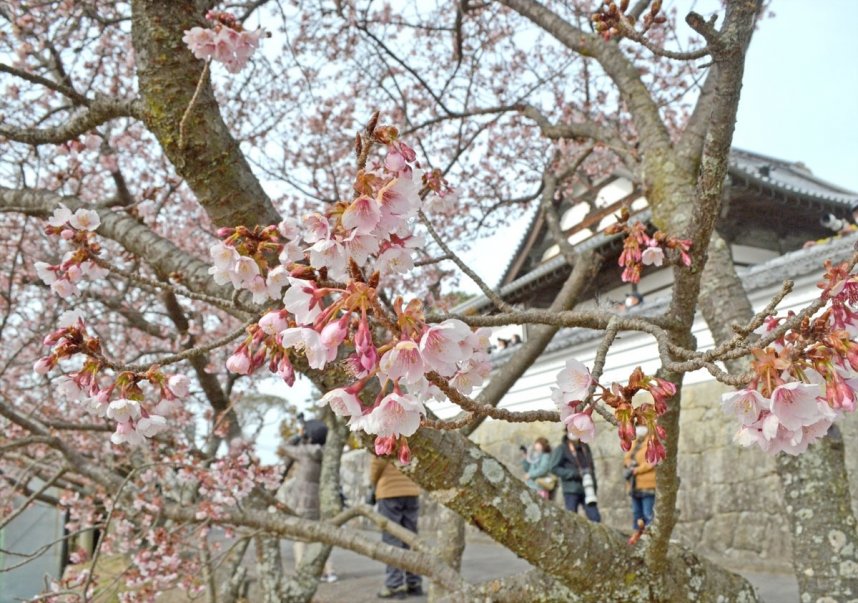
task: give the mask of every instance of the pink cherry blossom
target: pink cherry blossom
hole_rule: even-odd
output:
[[[278,231],[283,238],[291,240],[300,238],[301,230],[297,220],[293,218],[286,218],[278,224]]]
[[[129,421],[127,422],[119,422],[116,427],[116,431],[111,436],[111,440],[114,444],[119,445],[126,443],[133,446],[144,444],[144,437],[137,431],[132,423]]]
[[[659,246],[650,246],[644,250],[641,256],[641,261],[643,265],[647,265],[662,266],[664,257],[664,252]]]
[[[73,215],[70,209],[61,203],[54,211],[48,221],[48,225],[59,228],[63,226],[71,220]]]
[[[321,344],[329,349],[333,349],[336,355],[336,350],[343,341],[347,335],[350,316],[346,315],[341,319],[330,323],[323,328],[320,334]]]
[[[459,344],[471,334],[470,328],[464,323],[455,319],[448,319],[441,323],[428,328],[420,339],[420,351],[424,361],[429,369],[433,370],[446,377],[450,377],[454,375],[457,369],[457,362],[464,359],[464,354]]]
[[[316,288],[313,282],[300,279],[289,277],[288,280],[290,287],[284,295],[283,302],[285,309],[294,315],[296,322],[300,325],[312,324],[319,315],[322,309],[316,294]]]
[[[269,290],[265,278],[260,275],[256,275],[246,283],[246,287],[252,294],[252,301],[256,304],[264,304],[269,298]],[[279,296],[279,289],[278,292],[275,297]]]
[[[133,400],[125,399],[118,399],[110,403],[107,409],[107,417],[121,423],[130,421],[140,417],[141,412],[139,403]]]
[[[71,283],[75,284],[79,282],[83,276],[83,273],[79,266],[75,265],[70,265],[66,271],[66,277]]]
[[[287,386],[292,387],[295,381],[295,371],[293,366],[290,361],[289,356],[284,354],[277,364],[276,373],[283,379]]]
[[[35,373],[40,374],[47,374],[53,367],[55,363],[51,356],[41,358],[34,364],[33,369]]]
[[[61,329],[74,326],[82,326],[83,322],[83,313],[79,310],[67,310],[61,314],[57,322],[57,326]]]
[[[403,439],[400,445],[398,459],[401,464],[405,465],[409,465],[412,457],[410,449],[406,440]]]
[[[224,268],[220,268],[213,266],[208,269],[208,273],[212,275],[212,277],[216,284],[221,285],[225,285],[232,282],[232,274],[230,269]]]
[[[265,314],[257,323],[264,333],[271,335],[277,335],[288,327],[288,314],[284,311],[273,311]]]
[[[69,220],[70,225],[78,230],[95,231],[101,223],[97,211],[79,208]]]
[[[55,281],[50,285],[51,290],[61,298],[66,299],[80,294],[76,286],[67,279],[63,278]]]
[[[167,383],[169,388],[176,397],[183,398],[188,395],[190,387],[189,379],[185,375],[177,374],[169,378]]]
[[[424,376],[424,364],[417,344],[409,340],[399,342],[382,356],[379,365],[382,372],[389,378],[395,380],[401,380],[407,384],[415,383]]]
[[[239,254],[234,248],[221,243],[218,243],[210,247],[209,252],[215,267],[225,270],[229,270],[241,256]]]
[[[367,416],[367,420],[363,425],[363,430],[368,433],[383,436],[409,436],[416,432],[420,425],[421,416],[425,414],[423,404],[408,394],[391,393],[385,397],[373,411]]]
[[[377,436],[374,442],[374,448],[376,456],[386,456],[393,452],[395,448],[397,438],[393,436]]]
[[[491,371],[492,366],[487,356],[480,354],[472,357],[460,363],[460,368],[456,375],[450,380],[450,384],[463,394],[470,395],[475,388],[480,386],[488,377]]]
[[[336,348],[332,349],[325,347],[318,332],[309,328],[299,327],[284,330],[280,335],[283,347],[288,348],[294,348],[305,352],[310,367],[316,369],[323,369],[327,363],[333,361],[336,357]]]
[[[109,399],[111,393],[110,389],[105,389],[98,392],[96,395],[92,396],[85,401],[85,409],[91,414],[102,418],[106,417],[110,401]]]
[[[85,261],[80,264],[80,268],[84,276],[91,281],[98,280],[104,278],[109,274],[109,270],[100,266],[94,262],[90,261]]]
[[[256,261],[248,257],[240,257],[233,263],[231,274],[231,279],[234,287],[238,289],[248,285],[254,278],[260,274],[259,266]]]
[[[595,425],[589,413],[585,412],[579,412],[571,415],[565,419],[564,423],[569,433],[575,435],[583,442],[587,443],[592,442],[595,437]]]
[[[372,336],[365,315],[361,320],[355,333],[354,340],[356,356],[359,365],[362,370],[361,373],[371,371],[376,368],[378,359],[377,350],[373,342]]]
[[[347,276],[346,270],[347,260],[346,250],[343,244],[333,239],[322,239],[313,244],[308,250],[309,252],[311,265],[318,268],[325,267],[332,277],[345,280]]]
[[[388,212],[393,215],[405,218],[414,216],[419,208],[421,203],[419,195],[420,185],[419,181],[408,177],[401,177],[393,180],[383,187],[378,194],[378,204]]]
[[[34,263],[34,267],[39,278],[47,285],[53,284],[57,279],[56,267],[44,262],[39,261]]]
[[[151,438],[166,430],[168,428],[166,420],[164,417],[157,415],[148,415],[150,416],[139,419],[136,424],[137,431],[143,436],[147,438]]]
[[[378,251],[380,244],[379,240],[376,236],[359,234],[354,230],[349,237],[345,241],[346,252],[359,266],[364,264],[370,256]]]
[[[231,372],[243,375],[249,374],[250,370],[251,362],[250,358],[243,349],[242,351],[238,351],[229,357],[226,362],[226,368]]]
[[[822,419],[817,402],[817,398],[819,394],[819,386],[812,384],[806,384],[798,382],[791,382],[779,386],[772,392],[771,401],[771,411],[788,430],[796,430],[804,426],[810,425]]]
[[[313,213],[304,217],[304,240],[309,243],[314,243],[321,240],[329,238],[331,230],[330,224],[327,218],[318,213]]]
[[[404,274],[414,267],[412,255],[408,249],[400,246],[389,246],[379,255],[376,267],[382,274],[394,273],[397,274]]]
[[[61,377],[57,383],[57,390],[61,395],[74,402],[82,400],[86,397],[86,393],[78,384],[75,380],[69,377]]]
[[[283,265],[278,265],[269,271],[266,281],[268,296],[273,299],[279,298],[283,288],[284,287],[289,284],[289,273]]]
[[[722,395],[721,402],[722,408],[726,414],[736,416],[743,425],[749,426],[757,422],[760,418],[761,413],[771,409],[771,401],[762,396],[759,392],[753,389],[745,389],[732,392],[728,392]]]
[[[369,234],[377,225],[381,217],[381,212],[378,203],[373,199],[367,196],[360,196],[351,203],[342,214],[342,223],[344,228],[352,230],[360,234]]]
[[[182,40],[188,47],[197,59],[206,60],[210,58],[215,52],[215,32],[211,29],[199,27],[194,27],[189,30],[185,31]]]
[[[556,379],[559,388],[563,393],[563,398],[565,402],[584,400],[588,396],[590,387],[592,383],[592,378],[588,368],[578,360],[572,358],[567,360],[565,368],[558,372]]]
[[[319,406],[323,406],[328,405],[337,416],[343,417],[362,416],[362,407],[356,395],[348,390],[341,388],[337,388],[326,393],[319,402]]]
[[[301,260],[305,259],[305,253],[302,246],[296,241],[289,241],[284,246],[278,258],[280,262],[284,265]]]

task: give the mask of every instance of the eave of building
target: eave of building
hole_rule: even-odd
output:
[[[829,243],[791,252],[754,266],[737,269],[747,293],[751,293],[783,282],[818,273],[821,281],[825,259],[840,263],[850,258],[858,245],[858,232],[848,236],[833,240]],[[597,339],[603,335],[600,331],[581,328],[566,328],[559,331],[543,353],[549,353]],[[645,304],[624,315],[653,316],[662,314],[668,309],[671,297],[669,293],[651,298],[647,298]],[[513,348],[499,351],[492,355],[493,368],[498,368],[507,362],[517,350]]]
[[[731,152],[728,171],[734,187],[743,184],[791,202],[811,203],[822,210],[832,211],[842,216],[850,209],[858,204],[858,195],[817,178],[808,170],[795,164],[756,153],[734,148]],[[531,289],[539,283],[557,278],[557,273],[567,265],[561,254],[543,262],[522,276],[510,280],[521,268],[534,247],[546,234],[542,212],[538,211],[530,223],[503,275],[498,293],[505,299]],[[482,295],[454,307],[454,312],[467,314],[483,311],[491,306],[490,301]],[[609,236],[599,232],[575,247],[582,251],[600,248],[617,240],[618,236]],[[760,170],[767,167],[788,181],[761,175]],[[607,185],[612,179],[629,176],[624,172],[601,180],[599,186]],[[647,222],[651,214],[647,211],[639,213],[636,219]],[[804,182],[804,186],[798,186],[794,182]]]

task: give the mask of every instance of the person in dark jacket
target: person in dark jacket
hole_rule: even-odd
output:
[[[554,451],[551,458],[551,472],[558,476],[563,494],[566,509],[577,513],[579,507],[583,506],[587,518],[594,522],[600,522],[601,518],[596,499],[597,484],[594,465],[590,448],[587,444],[582,442],[573,434],[567,434]]]

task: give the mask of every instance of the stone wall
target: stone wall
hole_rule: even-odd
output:
[[[696,550],[746,566],[764,569],[787,568],[791,562],[791,545],[787,519],[783,509],[783,494],[773,458],[758,449],[741,448],[731,442],[737,426],[720,411],[720,396],[727,388],[713,381],[685,387],[683,391],[679,469],[681,484],[677,502],[680,513],[674,536],[679,542]],[[622,476],[622,453],[613,427],[601,420],[597,420],[597,440],[592,446],[599,485],[599,504],[603,519],[607,524],[625,530],[631,530],[631,507]],[[474,440],[484,449],[500,458],[509,467],[519,473],[520,445],[532,442],[537,437],[545,435],[554,446],[564,435],[558,424],[511,424],[494,421],[483,425],[474,434]],[[852,452],[858,439],[858,427],[851,416],[839,424],[844,433],[853,502],[856,508],[858,460]]]
[[[783,508],[783,494],[773,458],[759,450],[741,448],[731,441],[737,425],[720,411],[720,395],[727,388],[713,381],[685,387],[683,391],[679,469],[681,484],[677,502],[681,514],[673,537],[690,548],[753,569],[787,569],[791,562],[791,546],[787,520]],[[592,445],[599,486],[599,504],[603,519],[607,524],[627,531],[631,529],[631,506],[622,475],[622,453],[613,427],[597,418],[597,441]],[[474,442],[501,460],[514,474],[521,475],[519,445],[529,445],[538,436],[546,436],[554,447],[564,436],[561,426],[552,423],[514,424],[488,420],[473,435]],[[365,451],[351,451],[343,459],[344,492],[349,500],[365,500],[368,481],[368,457]],[[852,416],[839,423],[844,435],[854,508],[858,506],[856,477],[858,473],[858,426]],[[435,503],[429,496],[422,498],[421,532],[434,530]]]

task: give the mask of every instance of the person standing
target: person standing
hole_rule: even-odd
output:
[[[303,414],[299,418],[300,432],[298,441],[280,447],[280,451],[291,463],[295,463],[294,477],[283,485],[281,499],[299,517],[316,520],[320,519],[320,480],[324,445],[327,437],[327,428],[323,422],[318,420],[303,421]],[[296,540],[293,545],[293,551],[296,569],[300,564],[306,548],[306,542]],[[334,583],[337,579],[330,556],[325,565],[321,581]]]
[[[589,520],[597,523],[602,521],[596,498],[597,484],[594,465],[590,448],[587,444],[582,442],[575,434],[568,433],[554,451],[551,457],[551,471],[559,477],[566,509],[577,513],[579,507],[583,507],[586,515]]]
[[[373,456],[370,467],[370,482],[375,488],[378,512],[392,522],[417,534],[418,528],[419,502],[419,487],[399,470],[391,460]],[[384,586],[377,596],[382,599],[400,599],[410,595],[419,596],[423,595],[422,578],[418,575],[387,564],[385,576]],[[382,532],[382,541],[393,546],[406,549],[411,548],[398,538],[386,532]]]
[[[636,531],[640,528],[650,524],[653,518],[656,488],[656,468],[646,460],[646,438],[648,431],[645,426],[636,426],[636,439],[630,450],[624,454],[624,473],[627,483],[627,490],[631,497],[633,516],[633,530]]]
[[[526,484],[531,488],[537,490],[541,497],[548,499],[555,488],[557,477],[551,473],[551,446],[546,438],[541,437],[536,439],[530,451],[522,447],[524,457],[522,461]]]

